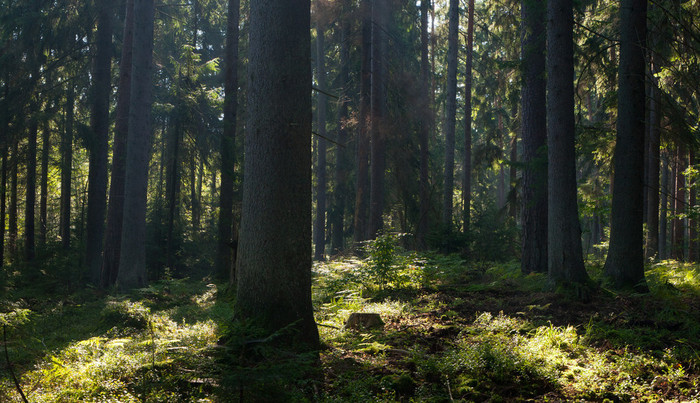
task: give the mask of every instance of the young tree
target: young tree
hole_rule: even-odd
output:
[[[463,232],[466,233],[469,231],[471,203],[472,155],[472,99],[473,77],[472,67],[473,61],[474,11],[474,0],[469,0],[468,5],[467,41],[466,46],[465,84],[465,88],[464,145],[463,178],[462,200],[463,210]]]
[[[133,41],[134,0],[127,0],[126,4],[119,78],[119,91],[117,100],[112,165],[104,249],[100,283],[102,287],[108,287],[115,284],[119,268],[119,258],[121,251],[121,239],[124,203],[124,187],[126,164],[126,151],[128,135],[129,113],[129,106],[131,94],[131,80]]]
[[[442,224],[449,231],[452,226],[454,180],[455,140],[456,116],[456,100],[457,78],[458,50],[459,44],[458,40],[459,24],[459,0],[450,0],[449,4],[448,19],[448,42],[447,65],[446,100],[445,123],[445,155],[444,176]]]
[[[554,286],[573,284],[583,285],[589,281],[583,262],[580,225],[578,216],[575,153],[574,77],[573,8],[573,0],[549,0],[547,4],[547,85],[548,160],[548,271],[550,280]]]
[[[250,3],[248,119],[245,152],[242,215],[237,265],[238,283],[235,309],[238,320],[252,321],[271,333],[291,328],[292,332],[280,342],[294,348],[313,351],[319,348],[318,331],[314,320],[311,301],[311,129],[310,0],[260,0]]]
[[[547,154],[546,90],[545,71],[546,25],[546,9],[544,0],[522,0],[521,4],[522,22],[523,26],[521,39],[522,71],[523,76],[522,87],[522,115],[521,122],[523,155],[522,198],[522,248],[521,269],[523,273],[540,272],[547,272]]]
[[[91,123],[92,134],[91,144],[89,148],[90,160],[88,186],[88,199],[87,218],[86,261],[91,281],[94,285],[99,285],[101,272],[105,214],[107,201],[108,161],[109,107],[111,88],[112,20],[112,2],[107,0],[95,0],[98,10],[97,47],[95,55],[93,77]]]
[[[75,93],[73,85],[69,85],[66,90],[65,117],[64,130],[61,139],[60,154],[61,152],[61,182],[59,230],[61,240],[62,248],[67,251],[70,247],[71,237],[71,194],[72,170],[73,148],[73,133],[75,102]]]
[[[119,270],[117,280],[118,288],[123,291],[146,285],[146,212],[149,154],[151,130],[150,119],[152,88],[152,65],[154,10],[154,0],[134,0],[134,25],[131,93],[129,115],[124,200],[123,223]]]
[[[224,60],[225,65],[224,72],[225,97],[224,102],[224,124],[221,142],[221,182],[219,207],[217,266],[217,273],[219,278],[228,278],[231,284],[235,284],[234,257],[237,235],[233,230],[233,209],[235,162],[235,137],[237,124],[238,70],[238,52],[239,28],[240,0],[228,0],[228,6],[226,40]]]
[[[429,189],[429,157],[430,153],[429,146],[430,128],[431,128],[429,119],[421,119],[420,124],[419,142],[420,154],[420,172],[419,215],[416,237],[418,247],[422,249],[426,247],[426,235],[428,234],[430,198]],[[421,0],[420,12],[421,30],[421,82],[422,98],[424,102],[423,111],[432,111],[430,91],[430,63],[428,49],[429,49],[428,16],[430,9],[430,0]],[[427,116],[431,116],[428,112]]]
[[[614,169],[610,245],[605,265],[605,273],[617,288],[633,288],[641,291],[648,290],[644,276],[643,220],[644,162],[645,70],[647,0],[622,0],[620,6],[620,31],[621,35],[619,68],[618,111],[616,144],[614,154]]]

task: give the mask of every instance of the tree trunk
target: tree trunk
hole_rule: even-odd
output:
[[[48,197],[48,171],[50,148],[50,129],[49,131],[48,123],[42,132],[42,146],[41,169],[40,194],[40,206],[39,229],[39,238],[38,240],[39,248],[43,250],[46,246],[47,228],[47,219],[48,213],[47,209]]]
[[[685,177],[682,173],[686,170],[685,164],[687,153],[684,145],[678,145],[675,158],[674,171],[675,182],[673,203],[674,209],[672,224],[672,257],[680,261],[684,260],[685,230],[684,218],[679,218],[686,213],[685,208],[686,202],[685,185]]]
[[[147,282],[146,275],[146,215],[149,151],[151,131],[150,116],[152,98],[152,60],[153,46],[154,0],[134,0],[134,25],[131,96],[129,114],[124,202],[123,223],[119,270],[117,280],[118,288],[122,291],[144,286]]]
[[[176,225],[179,217],[180,195],[180,150],[183,134],[183,118],[184,106],[181,99],[182,83],[182,74],[180,74],[178,80],[176,92],[176,105],[171,115],[170,124],[172,125],[167,135],[166,144],[166,159],[167,163],[166,174],[166,197],[168,209],[166,227],[166,242],[165,257],[166,265],[170,270],[175,271],[175,259],[174,259],[176,244]]]
[[[612,203],[610,246],[605,266],[605,273],[612,281],[616,288],[632,288],[643,291],[647,289],[644,273],[643,204],[644,182],[644,163],[645,69],[646,25],[647,0],[623,0],[620,5],[621,39],[620,50],[617,133],[614,155],[614,183]]]
[[[252,321],[269,333],[284,332],[277,342],[297,350],[317,351],[319,347],[318,331],[314,320],[311,299],[311,158],[311,101],[310,0],[261,0],[250,3],[250,40],[248,89],[248,129],[245,144],[245,160],[242,213],[238,259],[238,282],[236,304],[236,319]]]
[[[9,254],[13,262],[18,254],[17,242],[18,238],[18,169],[20,163],[18,141],[17,139],[13,139],[12,144],[12,157],[10,165],[10,197],[8,219]]]
[[[546,6],[544,0],[522,0],[521,7],[523,24],[521,40],[521,49],[523,82],[522,93],[522,111],[521,126],[523,171],[522,176],[522,225],[521,238],[522,246],[521,271],[525,274],[536,272],[543,273],[547,271],[547,230],[548,226],[547,185],[547,140],[545,63],[546,47]]]
[[[316,215],[314,223],[314,243],[315,247],[314,260],[324,260],[325,253],[326,223],[327,168],[327,144],[325,139],[326,135],[327,103],[326,95],[321,92],[326,90],[325,51],[324,28],[321,22],[317,22],[316,32],[317,32],[316,45],[317,85],[321,91],[317,91],[317,125],[318,135],[316,140],[317,148],[316,185]]]
[[[422,110],[426,112],[420,122],[419,137],[420,161],[419,216],[416,234],[416,241],[419,249],[427,249],[426,237],[429,229],[429,209],[430,205],[429,180],[429,141],[431,125],[431,116],[432,106],[430,94],[430,72],[428,22],[428,16],[430,8],[430,1],[424,0],[421,3],[420,15],[421,27],[421,74]]]
[[[221,164],[221,180],[219,206],[217,265],[217,277],[221,279],[228,278],[232,285],[236,282],[234,254],[237,246],[238,235],[233,232],[233,208],[235,165],[235,139],[237,123],[238,71],[238,52],[239,30],[240,0],[228,0],[226,43],[224,59],[224,76],[225,88],[223,134],[220,146]]]
[[[368,0],[361,0],[360,6],[362,22],[361,72],[359,118],[359,127],[357,145],[357,173],[354,224],[354,240],[356,244],[367,239],[367,229],[369,194],[369,162],[369,147],[370,137],[369,133],[371,100],[371,79],[372,21],[371,14],[372,2]]]
[[[574,105],[573,0],[550,0],[547,5],[547,94],[548,150],[548,270],[550,281],[554,286],[583,284],[589,281],[583,262],[580,225],[578,214],[575,157],[575,126]]]
[[[668,258],[667,247],[667,241],[668,225],[667,227],[668,205],[669,183],[668,163],[666,162],[663,166],[661,177],[661,190],[659,220],[659,238],[658,245],[659,249],[658,253],[661,260],[664,260]]]
[[[66,93],[65,116],[65,123],[64,132],[61,141],[61,183],[59,231],[61,239],[62,248],[67,251],[70,247],[71,237],[71,193],[73,145],[73,133],[75,93],[73,87],[69,86]]]
[[[660,172],[660,115],[658,109],[656,98],[659,92],[656,86],[656,81],[652,79],[649,101],[649,126],[647,129],[649,135],[647,156],[648,176],[648,182],[646,187],[647,197],[647,220],[646,259],[657,259],[660,257],[659,240],[659,198],[660,190],[659,186]],[[652,77],[654,68],[652,66]]]
[[[126,150],[128,134],[129,115],[129,105],[131,93],[131,75],[132,63],[134,0],[126,0],[126,15],[124,24],[123,45],[120,64],[119,91],[115,113],[116,117],[114,136],[113,156],[109,195],[109,203],[107,213],[107,221],[105,233],[105,241],[100,283],[102,287],[109,287],[115,284],[119,268],[119,259],[121,251],[121,238],[124,202],[124,187],[126,164]]]
[[[111,87],[111,72],[112,2],[107,0],[97,1],[98,9],[97,49],[94,63],[92,97],[91,125],[92,131],[92,143],[89,150],[90,156],[87,219],[86,261],[91,281],[95,285],[99,285],[101,272],[105,217],[107,197],[108,167],[109,110]]]
[[[690,262],[697,262],[698,258],[697,221],[691,213],[688,219],[688,258]],[[693,208],[696,204],[696,187],[692,185],[689,185],[689,208]],[[688,159],[689,166],[694,166],[696,162],[695,158],[695,154],[691,149]]]
[[[459,27],[459,0],[450,0],[449,4],[448,19],[448,43],[447,66],[446,100],[445,123],[444,129],[445,133],[445,158],[444,173],[443,206],[442,224],[448,231],[452,229],[454,174],[455,144],[456,108],[456,98],[458,53],[459,43],[458,39]]]
[[[471,197],[472,163],[472,96],[473,78],[472,74],[473,56],[474,6],[475,8],[474,0],[469,0],[468,5],[467,41],[466,46],[465,89],[465,115],[464,120],[465,132],[464,137],[463,185],[462,194],[463,216],[463,231],[465,234],[469,232],[470,219],[471,215]]]
[[[388,15],[388,0],[378,0],[373,3],[372,12],[373,21],[372,28],[372,66],[371,89],[371,121],[370,134],[371,138],[370,151],[370,212],[368,228],[370,239],[374,239],[383,228],[384,193],[384,181],[386,166],[386,125],[384,121],[386,110],[386,88],[387,58],[386,54],[387,40],[386,34]]]
[[[29,127],[27,153],[26,180],[26,186],[24,230],[25,243],[24,248],[25,257],[26,261],[31,262],[35,259],[35,214],[36,192],[36,170],[38,119],[39,107],[35,101],[31,109],[35,115],[30,117],[31,121]]]
[[[349,100],[349,89],[350,38],[352,25],[349,16],[351,5],[350,0],[344,0],[342,4],[342,14],[340,22],[341,39],[340,48],[340,71],[338,79],[339,85],[342,90],[338,106],[337,135],[335,175],[335,188],[333,198],[333,205],[329,219],[331,223],[331,250],[333,254],[339,253],[344,247],[344,239],[345,231],[344,227],[345,205],[347,196],[350,192],[348,181],[349,161],[348,151],[346,145],[348,141],[348,133],[346,127],[349,114],[348,104]]]

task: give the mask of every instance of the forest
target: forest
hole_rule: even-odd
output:
[[[0,402],[399,402],[504,401],[700,402],[700,91],[700,2],[687,0],[0,0]]]

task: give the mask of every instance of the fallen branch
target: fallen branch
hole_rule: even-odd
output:
[[[24,403],[29,403],[28,399],[27,399],[22,390],[18,380],[16,377],[11,364],[7,347],[6,332],[6,326],[7,325],[3,324],[3,335],[4,351],[8,369],[14,382],[15,386],[21,397]]]

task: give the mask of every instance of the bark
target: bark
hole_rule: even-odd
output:
[[[342,16],[340,22],[341,26],[340,61],[339,85],[342,89],[341,98],[338,103],[337,140],[338,145],[336,146],[335,187],[333,198],[333,205],[329,219],[331,223],[331,250],[333,254],[339,253],[344,247],[345,226],[344,222],[346,198],[350,192],[348,180],[349,168],[348,148],[344,145],[348,144],[348,132],[346,128],[349,112],[348,106],[350,49],[349,43],[352,25],[349,16],[351,4],[349,0],[344,0],[342,7]]]
[[[384,182],[386,166],[386,125],[384,121],[386,110],[386,75],[387,71],[386,60],[388,4],[387,0],[378,0],[373,3],[372,12],[373,21],[372,28],[372,55],[371,98],[371,118],[370,134],[371,138],[370,151],[370,211],[368,227],[368,234],[370,239],[374,239],[383,228],[384,194],[385,196]]]
[[[547,5],[547,86],[548,156],[548,273],[551,282],[555,287],[588,283],[589,279],[583,264],[580,224],[578,214],[575,157],[574,75],[573,40],[573,0],[550,0]]]
[[[546,41],[546,8],[544,0],[522,0],[521,7],[523,26],[521,40],[521,51],[523,76],[521,132],[522,144],[522,163],[524,168],[522,174],[522,192],[521,271],[525,274],[536,272],[543,273],[547,271],[548,218],[547,193],[547,139],[545,61]]]
[[[311,299],[311,186],[311,133],[312,129],[311,100],[310,0],[260,0],[250,3],[250,43],[248,78],[248,118],[245,155],[242,214],[238,254],[238,280],[235,315],[237,319],[255,323],[270,334],[276,332],[284,333],[276,341],[281,345],[298,350],[317,351],[319,347],[318,331],[314,320]]]
[[[327,144],[325,139],[326,135],[327,103],[326,95],[319,91],[317,94],[317,129],[319,135],[316,140],[317,148],[316,185],[315,193],[316,195],[316,215],[314,223],[314,243],[315,247],[314,260],[324,260],[325,251],[326,227],[327,171]],[[317,85],[322,92],[326,90],[325,52],[324,27],[318,21],[316,29],[317,33],[316,51]]]
[[[123,219],[124,199],[124,187],[126,164],[126,150],[128,134],[129,114],[129,105],[131,93],[131,81],[133,34],[133,14],[134,0],[126,0],[126,13],[123,34],[123,46],[121,54],[119,82],[119,91],[117,100],[111,176],[109,194],[109,203],[107,213],[107,221],[105,233],[105,241],[100,283],[102,287],[109,287],[115,284],[119,268],[119,259],[121,251],[121,236]]]
[[[420,160],[419,217],[416,238],[418,249],[425,249],[427,246],[426,241],[429,225],[429,209],[430,205],[429,182],[429,140],[431,125],[431,116],[432,107],[430,93],[430,66],[429,53],[428,16],[430,8],[430,2],[427,0],[422,0],[420,14],[421,22],[421,84],[422,98],[424,102],[422,109],[427,112],[425,118],[421,119],[419,137]]]
[[[454,178],[455,140],[456,112],[456,102],[458,51],[459,43],[458,39],[459,25],[459,0],[450,0],[449,4],[448,19],[448,42],[447,65],[446,100],[445,123],[444,129],[445,133],[445,158],[444,173],[443,206],[442,224],[448,231],[452,229]]]
[[[14,260],[18,253],[17,245],[18,235],[18,168],[20,163],[18,142],[15,138],[12,143],[12,147],[10,173],[10,195],[8,219],[8,227],[9,247],[10,257]]]
[[[475,8],[474,0],[469,0],[467,31],[465,79],[465,115],[464,120],[465,132],[464,137],[463,186],[462,193],[463,215],[463,232],[468,234],[470,225],[471,207],[472,155],[472,85],[473,78],[472,74],[473,56],[474,6]]]
[[[236,280],[234,255],[237,242],[237,234],[233,232],[233,205],[236,156],[235,151],[235,139],[237,123],[238,71],[238,53],[240,0],[228,0],[228,5],[226,43],[224,61],[224,73],[225,91],[223,133],[220,146],[221,164],[221,180],[219,206],[217,265],[217,276],[221,279],[227,278],[234,285]]]
[[[149,149],[151,132],[150,119],[152,96],[152,65],[154,10],[154,0],[134,0],[134,24],[131,96],[129,114],[124,202],[122,240],[120,255],[120,265],[117,280],[117,286],[122,291],[144,286],[146,282],[146,211],[148,176]]]
[[[367,239],[367,227],[369,195],[369,179],[368,175],[369,169],[369,135],[371,99],[371,59],[372,39],[371,0],[361,0],[360,4],[362,20],[361,72],[359,118],[359,126],[357,146],[357,173],[354,224],[354,242],[358,243]]]
[[[166,159],[167,163],[166,174],[166,198],[167,202],[166,243],[165,256],[166,266],[171,270],[175,271],[175,259],[174,259],[176,244],[176,222],[179,217],[181,183],[180,176],[180,151],[183,134],[183,122],[184,106],[181,99],[182,83],[182,74],[180,74],[177,85],[176,94],[176,105],[171,115],[170,121],[172,125],[167,135],[166,144]]]
[[[8,158],[8,153],[7,144],[2,144],[2,162],[0,182],[0,259],[0,267],[4,267],[5,249],[6,216],[7,184]],[[6,129],[5,133],[7,133]]]
[[[609,250],[605,265],[605,273],[611,280],[616,288],[632,288],[640,290],[647,290],[644,274],[643,227],[644,162],[645,70],[646,24],[647,0],[622,0],[620,7],[620,60],[618,74],[618,112],[616,144],[614,154],[614,184],[612,199],[611,232]]]
[[[517,183],[518,145],[518,136],[516,131],[513,135],[510,146],[509,169],[509,187],[507,204],[508,202],[508,214],[514,221],[517,220],[517,211],[518,203],[516,194],[517,190]],[[513,116],[517,114],[515,110]]]
[[[109,107],[111,88],[111,72],[112,2],[107,0],[101,0],[97,2],[99,10],[98,12],[97,47],[94,63],[92,97],[91,125],[92,133],[92,143],[89,151],[90,155],[87,218],[87,224],[86,261],[91,281],[95,285],[99,285],[101,272],[106,205],[107,199],[108,163]]]
[[[668,228],[667,224],[668,208],[669,180],[668,163],[664,163],[664,164],[661,176],[661,190],[659,220],[659,240],[658,244],[659,248],[658,254],[660,259],[664,260],[668,258],[667,247],[667,238]]]
[[[688,219],[688,258],[690,262],[698,262],[697,221],[691,213]],[[696,187],[689,184],[688,194],[689,192],[689,205],[691,209],[696,205]],[[696,163],[694,151],[689,152],[688,162],[691,167]]]
[[[648,141],[647,162],[648,170],[648,180],[646,188],[647,198],[647,220],[646,259],[657,259],[660,257],[659,240],[659,202],[660,156],[660,116],[657,105],[656,99],[658,92],[655,81],[652,78],[649,101],[649,126],[647,129],[649,138]]]

